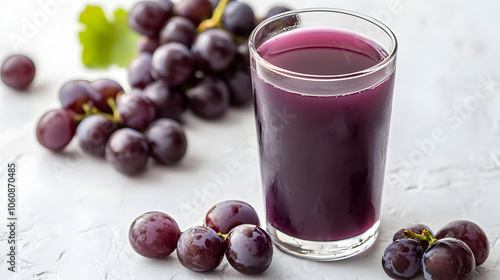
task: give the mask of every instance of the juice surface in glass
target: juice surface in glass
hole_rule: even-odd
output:
[[[261,172],[268,224],[285,234],[305,240],[318,241],[336,241],[362,234],[379,221],[382,189],[390,119],[394,73],[370,87],[360,91],[338,94],[337,88],[331,88],[331,92],[305,93],[289,89],[300,88],[301,79],[282,79],[288,90],[281,86],[278,77],[272,83],[257,74],[252,66],[257,132],[260,150]],[[376,43],[358,34],[334,29],[312,28],[286,32],[270,39],[261,45],[257,50],[262,59],[282,69],[313,76],[322,75],[346,75],[373,67],[387,57],[387,53]],[[352,83],[358,82],[353,78]]]

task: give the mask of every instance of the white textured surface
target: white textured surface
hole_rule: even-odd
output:
[[[168,169],[152,164],[143,175],[135,178],[123,177],[103,160],[82,155],[73,143],[62,153],[56,154],[43,149],[36,141],[34,133],[36,122],[46,110],[58,107],[58,90],[66,81],[76,78],[90,79],[110,77],[126,84],[126,71],[114,68],[104,71],[89,71],[81,65],[77,17],[84,7],[84,1],[60,1],[54,13],[18,50],[34,58],[38,72],[29,93],[20,94],[0,85],[0,279],[242,279],[246,277],[234,271],[226,261],[214,272],[201,274],[191,272],[181,266],[174,254],[163,261],[145,259],[134,253],[127,241],[128,227],[134,218],[146,211],[159,210],[171,214],[183,229],[201,222],[206,211],[217,202],[227,199],[241,199],[253,204],[264,221],[252,108],[232,109],[222,120],[207,122],[188,114],[185,118],[189,144],[187,156],[180,165]],[[410,223],[423,222],[437,230],[447,222],[457,219],[469,219],[483,227],[490,239],[491,253],[486,263],[477,269],[477,279],[486,280],[500,279],[500,130],[500,38],[498,34],[500,3],[496,1],[405,1],[401,0],[355,1],[308,0],[293,2],[295,8],[322,6],[345,8],[372,15],[387,23],[395,31],[400,44],[387,173],[383,202],[381,234],[375,245],[363,254],[348,260],[326,263],[309,262],[286,255],[276,250],[272,264],[268,271],[251,279],[304,279],[359,280],[388,279],[380,265],[381,255],[396,230]],[[0,12],[0,61],[16,51],[8,38],[10,33],[21,34],[24,23],[43,11],[40,4],[51,0],[17,0],[3,3]],[[6,164],[13,161],[18,164],[18,274],[9,273],[6,263]],[[224,172],[229,160],[241,165],[241,173],[219,182],[217,176]],[[277,1],[255,0],[250,2],[260,16]],[[120,6],[128,8],[135,2],[114,0],[102,3],[108,10]],[[438,140],[430,142],[433,134],[441,134]],[[486,89],[483,80],[493,81]],[[481,100],[474,93],[483,93]]]

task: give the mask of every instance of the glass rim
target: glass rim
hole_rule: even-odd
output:
[[[398,47],[398,43],[395,35],[390,28],[380,21],[370,16],[360,13],[344,9],[328,8],[307,8],[305,9],[299,9],[286,12],[275,15],[259,23],[250,34],[248,43],[251,56],[268,69],[278,74],[300,79],[314,81],[336,81],[357,78],[365,76],[384,68],[394,60],[396,56]],[[368,68],[353,72],[333,75],[319,75],[302,73],[285,69],[277,66],[269,62],[259,55],[254,43],[257,33],[266,25],[274,21],[288,16],[309,13],[317,13],[319,12],[325,12],[342,14],[359,18],[375,25],[381,29],[390,37],[393,47],[391,52],[378,63]]]

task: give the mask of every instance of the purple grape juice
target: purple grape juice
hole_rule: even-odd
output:
[[[266,41],[257,49],[258,55],[272,67],[281,67],[280,74],[273,74],[273,69],[264,75],[253,64],[253,78],[257,132],[260,150],[261,173],[266,206],[267,219],[271,226],[284,233],[297,238],[314,241],[334,241],[346,239],[363,233],[375,225],[379,218],[391,109],[394,72],[387,74],[384,79],[374,79],[367,88],[359,82],[363,71],[379,66],[388,54],[376,43],[360,35],[332,29],[302,29],[281,34]],[[312,79],[329,80],[338,80],[338,87],[313,86]],[[300,74],[300,78],[287,78],[287,71]],[[364,84],[371,75],[365,75]]]

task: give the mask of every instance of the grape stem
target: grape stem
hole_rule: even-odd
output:
[[[112,117],[113,115],[113,122],[114,120],[117,124],[119,121],[119,111],[118,113],[116,102],[114,98],[109,98],[107,101],[107,103],[112,110],[113,112]]]
[[[227,239],[226,238],[228,234],[217,233],[219,234],[217,235],[223,239]]]
[[[83,114],[75,114],[73,119],[75,120],[73,121],[79,122],[81,121],[88,116],[92,115],[93,114],[100,113],[100,112],[96,107],[92,106],[91,106],[87,103],[86,103],[82,105],[82,110],[83,108],[84,112]]]
[[[200,33],[208,29],[213,28],[223,28],[222,25],[222,19],[224,11],[226,6],[230,0],[220,0],[212,15],[212,17],[201,22],[197,29],[197,33]]]
[[[404,237],[409,238],[416,238],[420,240],[423,240],[428,242],[429,246],[436,242],[438,240],[432,235],[433,234],[426,229],[423,229],[422,233],[420,234],[418,234],[408,230],[404,230]]]
[[[100,114],[104,116],[106,118],[118,124],[119,122],[119,114],[116,107],[116,103],[114,99],[110,98],[107,102],[110,107],[112,108],[113,114],[111,114],[101,111],[94,106],[92,106],[88,103],[86,103],[82,105],[82,109],[84,110],[84,114],[78,114],[74,115],[73,119],[78,123],[82,121],[85,118],[91,115],[96,114]]]

